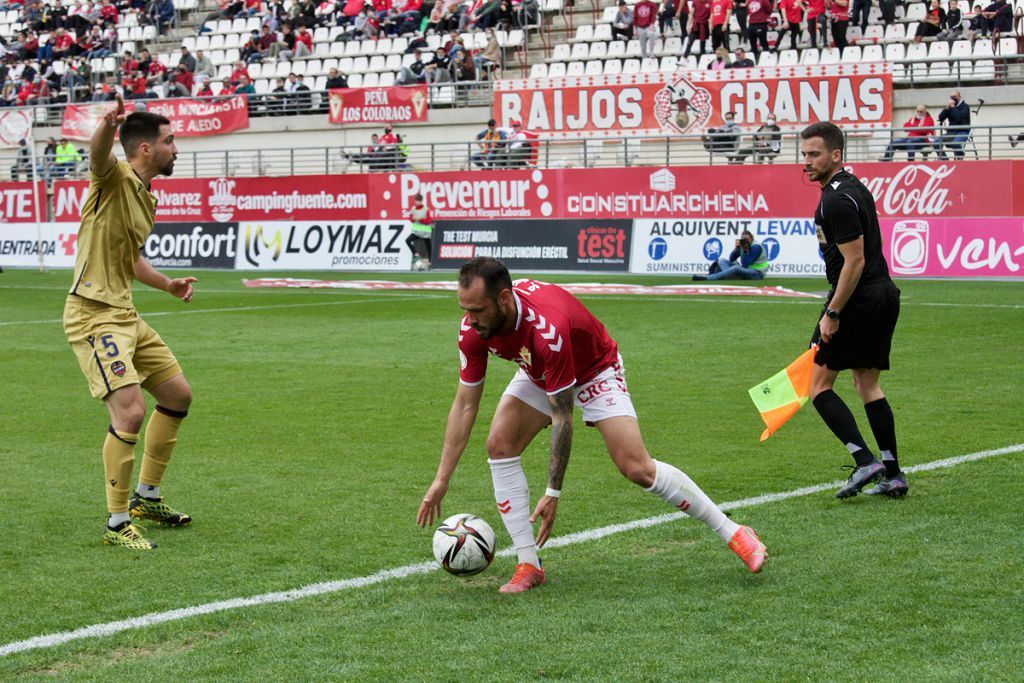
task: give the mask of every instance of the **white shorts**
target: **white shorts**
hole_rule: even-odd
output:
[[[575,405],[581,409],[585,425],[592,426],[603,419],[622,416],[637,418],[626,383],[620,354],[617,364],[604,370],[584,385],[576,385],[573,389],[575,396]],[[547,393],[535,384],[523,370],[519,368],[502,395],[514,396],[536,410],[550,417],[551,407]]]

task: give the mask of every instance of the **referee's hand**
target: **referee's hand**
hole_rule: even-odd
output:
[[[839,325],[839,321],[831,319],[827,315],[823,315],[819,322],[819,330],[822,343],[829,343],[838,330]]]

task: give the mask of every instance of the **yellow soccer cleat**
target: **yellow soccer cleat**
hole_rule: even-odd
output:
[[[150,550],[156,548],[156,544],[148,540],[141,535],[139,527],[128,522],[124,522],[113,529],[108,527],[105,531],[103,537],[103,543],[121,547],[132,550]]]
[[[190,516],[184,513],[176,511],[166,504],[163,497],[152,499],[141,497],[138,493],[134,493],[129,503],[129,511],[132,517],[150,520],[174,527],[180,527],[188,524],[193,520]]]

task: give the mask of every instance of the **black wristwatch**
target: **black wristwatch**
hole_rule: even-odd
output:
[[[829,319],[834,320],[839,320],[840,316],[840,312],[827,307],[825,314]]]

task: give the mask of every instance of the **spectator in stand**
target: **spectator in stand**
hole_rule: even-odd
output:
[[[313,55],[312,36],[306,26],[301,26],[295,38],[294,49],[294,54],[289,58],[301,58]]]
[[[475,137],[480,143],[480,150],[471,154],[471,160],[473,164],[482,169],[499,167],[501,158],[505,153],[505,132],[497,127],[495,119],[490,119],[487,123],[487,128]]]
[[[722,47],[727,51],[729,50],[729,22],[732,11],[732,0],[711,0],[711,24],[712,48],[717,51],[717,48]]]
[[[148,50],[142,49],[138,55],[137,64],[138,70],[144,74],[148,74],[154,61]]]
[[[953,149],[955,160],[962,160],[965,155],[964,149],[971,132],[971,109],[962,98],[958,90],[952,90],[948,104],[939,114],[939,124],[946,123],[946,129],[940,139],[941,145]],[[945,155],[940,145],[939,150],[939,159],[946,160]]]
[[[768,39],[768,22],[773,10],[772,0],[748,0],[747,5],[749,16],[748,35],[750,44],[755,60],[759,59],[760,51],[770,51]]]
[[[878,4],[880,11],[883,24],[887,27],[891,24],[895,23],[896,19],[895,15],[896,7],[896,0],[878,0]]]
[[[918,105],[914,115],[902,126],[906,132],[906,137],[892,140],[888,146],[884,156],[880,161],[887,162],[891,161],[896,150],[906,150],[908,162],[913,162],[917,152],[922,150],[931,144],[940,155],[944,156],[941,144],[937,138],[933,141],[935,123],[924,105]]]
[[[268,106],[267,107],[272,116],[282,115],[287,110],[289,96],[286,87],[286,82],[284,78],[277,78],[275,87],[267,97]]]
[[[25,139],[21,139],[18,144],[19,146],[15,164],[11,167],[11,180],[16,182],[20,180],[21,174],[24,173],[28,179],[30,179],[32,166],[31,159],[31,154]]]
[[[94,26],[90,31],[79,40],[79,49],[81,53],[85,55],[87,59],[102,58],[110,55],[109,50],[105,48],[100,26]]]
[[[409,213],[411,233],[407,238],[406,243],[413,255],[412,270],[428,270],[430,266],[431,240],[434,221],[432,214],[426,206],[422,194],[417,194],[413,196],[414,204]]]
[[[674,19],[676,15],[676,8],[673,0],[663,0],[658,15],[658,25],[659,33],[665,35],[674,30]]]
[[[855,26],[860,25],[862,34],[866,29],[869,22],[869,14],[871,6],[871,0],[852,0],[850,20]]]
[[[925,18],[918,23],[913,42],[920,43],[926,38],[934,37],[941,33],[947,26],[947,18],[945,10],[941,6],[939,0],[930,0]]]
[[[619,0],[618,5],[618,10],[612,21],[611,30],[613,40],[621,40],[628,41],[633,38],[633,13],[629,6],[625,0]]]
[[[211,87],[210,78],[204,75],[199,75],[198,80],[199,85],[194,97],[205,98],[214,97]]]
[[[734,50],[735,58],[728,66],[728,68],[751,68],[755,66],[754,61],[747,57],[745,51],[742,47],[738,47]],[[757,2],[759,0],[750,0],[753,2]]]
[[[244,76],[251,81],[251,77],[248,71],[246,64],[240,60],[235,63],[230,76],[230,82],[237,87],[241,80],[241,77]]]
[[[235,86],[231,82],[229,78],[225,77],[222,81],[222,86],[219,95],[222,96],[226,96],[234,94],[235,90]]]
[[[96,83],[90,101],[94,103],[113,101],[116,97],[114,92],[107,85],[100,83]]]
[[[396,21],[396,35],[403,35],[407,33],[412,33],[418,30],[422,17],[422,12],[423,0],[407,0],[399,10]]]
[[[993,40],[997,40],[1002,34],[1012,34],[1013,30],[1013,10],[1007,0],[997,0],[984,8],[982,12],[982,16],[985,20],[984,26],[985,34],[992,36]]]
[[[367,0],[362,0],[358,7],[355,6],[356,0],[347,0],[343,13],[349,16],[350,21],[354,19],[362,10],[365,5],[371,5],[372,11],[378,20],[378,24],[382,24],[390,14],[393,7],[393,0],[373,0],[372,3]],[[352,3],[351,13],[349,13],[349,3]]]
[[[204,24],[214,21],[224,19],[233,19],[242,9],[244,4],[242,0],[220,0],[219,5],[219,9],[206,15],[200,27]]]
[[[709,70],[721,70],[730,68],[731,64],[728,51],[723,47],[715,48],[715,58],[709,66]]]
[[[60,89],[67,93],[69,103],[76,101],[75,93],[84,88],[86,91],[85,84],[85,79],[79,71],[81,63],[79,59],[76,58],[66,64],[65,71],[60,78]]]
[[[949,0],[949,8],[946,12],[946,27],[936,36],[937,40],[942,40],[951,43],[960,38],[963,31],[963,16],[958,4],[958,0]]]
[[[685,42],[688,30],[689,16],[689,0],[675,0],[677,8],[676,13],[676,17],[678,21],[680,35],[681,39]]]
[[[296,83],[292,95],[295,107],[300,112],[310,109],[312,105],[312,97],[310,89],[304,81],[304,75],[300,74],[296,76]]]
[[[448,55],[444,47],[437,47],[433,60],[425,64],[425,76],[427,84],[442,83],[451,81],[451,59]]]
[[[51,55],[47,53],[46,46],[40,46],[37,34],[33,30],[24,31],[24,40],[20,52],[20,58],[28,58],[51,59]]]
[[[108,22],[117,26],[118,20],[118,11],[117,6],[113,4],[110,0],[103,0],[99,9],[99,17],[101,22]]]
[[[743,163],[747,156],[753,155],[754,163],[759,164],[763,159],[772,164],[781,151],[781,144],[782,134],[773,114],[769,114],[765,122],[753,135],[751,147],[739,149],[732,161]]]
[[[533,26],[539,26],[540,22],[540,18],[538,0],[521,0],[518,4],[513,0],[512,5],[513,11],[515,15],[515,22],[517,27],[522,28]]]
[[[209,79],[215,74],[215,70],[210,59],[204,55],[203,50],[197,50],[195,57],[195,65],[194,72],[196,76],[203,75]]]
[[[347,77],[343,74],[341,74],[337,68],[331,68],[328,73],[328,77],[326,81],[325,88],[329,90],[334,89],[346,89],[349,87]]]
[[[652,0],[641,0],[633,6],[633,23],[642,58],[654,58],[654,44],[657,32],[656,23],[659,9],[657,4]]]
[[[58,28],[51,37],[52,53],[53,60],[63,60],[75,54],[76,42],[73,37],[64,28]]]
[[[821,47],[824,48],[828,46],[827,30],[828,26],[828,18],[825,9],[825,0],[806,0],[807,4],[807,29],[809,34],[810,44],[812,48],[818,48],[818,38],[819,32],[821,39]]]
[[[802,31],[801,26],[803,19],[803,13],[805,8],[802,0],[780,0],[778,8],[782,21],[782,27],[778,34],[776,42],[776,49],[781,50],[784,37],[788,31],[790,38],[790,49],[794,50],[798,49],[798,41]]]
[[[508,166],[513,167],[524,167],[528,166],[530,158],[533,152],[532,146],[526,133],[522,129],[521,121],[515,120],[510,121],[511,131],[505,130],[508,149]]]
[[[254,17],[259,15],[261,11],[261,0],[244,0],[243,7],[236,16],[238,17],[245,18]]]
[[[379,35],[379,30],[378,21],[376,17],[369,6],[365,6],[362,11],[356,18],[353,24],[353,28],[349,35],[353,38],[361,38],[376,39]]]
[[[191,96],[194,83],[194,78],[192,72],[188,71],[187,67],[183,64],[179,64],[171,80],[168,84],[167,92],[169,97],[187,97]]]
[[[197,63],[196,58],[192,55],[187,47],[181,46],[180,55],[178,63],[178,66],[184,66],[186,70],[192,73],[196,72]]]
[[[150,63],[149,67],[148,78],[149,83],[152,87],[158,85],[167,78],[167,67],[154,58]]]
[[[407,66],[402,67],[400,74],[396,80],[397,85],[410,85],[418,83],[422,83],[426,81],[425,66],[423,59],[423,54],[420,49],[416,49],[414,53],[414,60]]]
[[[301,27],[314,27],[318,25],[316,10],[316,6],[312,0],[301,0],[297,7],[297,13],[293,5],[293,11],[295,14],[296,24]]]
[[[733,4],[732,8],[739,30],[739,40],[743,41],[748,35],[749,26],[748,25],[749,5],[748,0],[733,0]]]
[[[488,36],[486,45],[483,51],[472,57],[475,61],[478,75],[483,79],[488,80],[492,80],[494,70],[500,68],[501,64],[501,52],[494,29],[488,29]]]
[[[255,30],[249,34],[248,38],[241,48],[240,54],[241,60],[248,64],[257,63],[262,63],[263,55],[259,45],[259,35]]]
[[[967,35],[968,40],[973,41],[978,38],[987,36],[987,22],[982,13],[982,6],[979,4],[974,6],[974,10],[969,23]]]
[[[318,25],[329,26],[337,25],[333,17],[340,8],[338,3],[333,0],[322,0],[316,7],[316,20]],[[257,8],[256,12],[258,15],[259,9],[259,0],[249,0],[256,3]]]
[[[130,51],[125,51],[121,57],[120,68],[121,74],[129,74],[136,70],[140,70],[139,61],[134,58],[134,57]]]
[[[1021,142],[1024,142],[1024,133],[1017,133],[1019,134],[1007,136],[1012,148],[1016,148]]]
[[[709,0],[693,0],[693,6],[689,16],[689,21],[687,27],[687,33],[688,43],[684,52],[684,57],[689,57],[693,46],[699,42],[701,55],[707,52],[707,41],[710,35],[710,5]]]
[[[832,25],[832,35],[834,46],[839,49],[840,57],[848,44],[847,35],[847,31],[849,23],[849,0],[830,0],[829,5],[829,13]]]
[[[122,79],[121,85],[127,99],[144,99],[150,96],[148,89],[148,79],[143,75],[141,71],[137,70]]]
[[[284,23],[281,26],[281,32],[276,43],[271,46],[270,51],[271,58],[276,58],[280,61],[290,61],[294,53],[294,49],[296,40],[296,36],[292,30],[290,24]]]
[[[351,154],[347,152],[343,151],[344,158],[359,164],[366,164],[369,171],[375,171],[382,170],[383,162],[382,163],[383,153],[379,140],[380,136],[375,133],[372,134],[370,143],[362,154]]]
[[[454,73],[454,79],[458,82],[473,82],[477,80],[477,74],[476,65],[469,51],[460,46],[456,51],[455,55],[452,61],[452,69]]]
[[[65,178],[74,171],[76,164],[82,160],[82,156],[74,146],[65,138],[61,138],[55,150],[55,160],[54,165],[56,174],[63,178]]]
[[[240,75],[238,83],[235,89],[235,94],[254,95],[257,93],[247,74]]]

